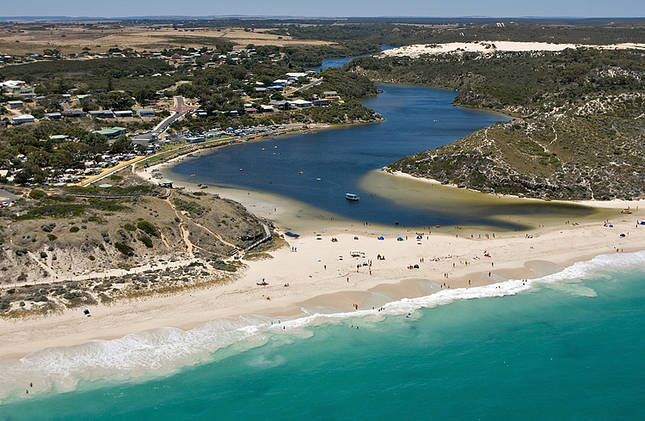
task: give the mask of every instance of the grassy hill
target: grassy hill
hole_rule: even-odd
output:
[[[514,116],[514,120],[479,131],[456,143],[403,159],[391,165],[391,169],[483,191],[553,199],[588,199],[635,198],[645,195],[645,144],[643,137],[645,126],[645,86],[643,80],[645,65],[641,51],[606,51],[579,49],[555,53],[495,53],[485,56],[472,54],[428,56],[420,59],[398,58],[369,58],[354,63],[352,70],[379,81],[411,83],[457,89],[459,93],[455,101],[457,105],[495,110]]]

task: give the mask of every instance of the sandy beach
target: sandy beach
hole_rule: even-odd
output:
[[[446,288],[459,288],[484,285],[512,279],[533,279],[558,271],[574,262],[587,260],[597,255],[623,253],[645,249],[645,227],[636,224],[645,217],[642,212],[624,216],[617,211],[610,227],[599,221],[577,224],[574,220],[521,233],[484,233],[462,229],[455,234],[419,233],[389,228],[365,226],[342,230],[321,226],[317,232],[304,232],[299,239],[288,239],[288,246],[270,253],[271,258],[249,262],[238,280],[221,285],[168,296],[162,296],[90,308],[93,317],[84,317],[80,308],[45,318],[0,321],[4,339],[0,345],[0,359],[16,358],[46,348],[72,346],[96,340],[118,338],[130,334],[163,327],[191,329],[213,320],[236,320],[247,315],[276,318],[292,317],[316,311],[342,312],[376,306],[405,297],[416,297]],[[269,285],[261,286],[263,280]]]

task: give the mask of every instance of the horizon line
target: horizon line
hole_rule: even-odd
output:
[[[157,18],[174,19],[229,19],[234,18],[257,19],[319,19],[323,20],[344,19],[531,19],[535,20],[542,19],[578,19],[582,20],[587,19],[645,19],[645,16],[569,16],[565,15],[541,16],[532,15],[518,16],[490,16],[476,15],[446,16],[421,16],[399,15],[359,16],[321,16],[289,15],[245,15],[241,14],[217,15],[177,15],[170,14],[166,15],[138,15],[104,16],[80,15],[76,16],[68,15],[14,15],[0,16],[0,19],[109,19],[153,19]]]

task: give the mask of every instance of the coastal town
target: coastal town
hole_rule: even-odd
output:
[[[240,88],[232,91],[224,109],[204,109],[197,98],[185,98],[166,89],[148,93],[145,98],[130,97],[135,92],[78,89],[74,87],[55,94],[43,95],[45,88],[37,82],[29,83],[23,80],[5,80],[1,82],[0,110],[3,114],[0,123],[20,136],[20,130],[29,130],[30,126],[52,122],[46,138],[37,139],[55,149],[63,143],[86,141],[80,137],[96,135],[104,139],[109,147],[116,143],[122,146],[113,151],[89,153],[71,167],[58,167],[44,168],[40,179],[20,176],[29,158],[28,154],[20,153],[0,164],[0,178],[9,183],[16,181],[16,176],[27,182],[58,186],[78,183],[90,176],[98,175],[140,156],[150,155],[169,145],[183,143],[194,144],[226,137],[245,139],[282,133],[289,123],[273,124],[274,115],[281,114],[275,120],[284,121],[300,111],[315,107],[332,108],[344,104],[343,98],[334,90],[312,92],[314,88],[322,84],[325,77],[312,70],[288,72],[273,80],[253,76],[237,82]],[[226,52],[203,48],[198,51],[188,49],[160,52],[114,52],[103,55],[84,56],[85,60],[108,60],[112,58],[131,58],[155,60],[166,65],[166,72],[138,76],[143,77],[177,79],[176,73],[192,74],[197,71],[252,62],[256,65],[274,62],[282,58],[279,52],[258,59],[255,48],[244,48]],[[69,57],[47,54],[31,54],[26,57],[4,56],[4,66],[23,66],[32,63],[48,63],[52,60],[78,60],[76,53]],[[212,116],[222,116],[228,118],[234,126],[211,125],[205,122]],[[75,136],[68,133],[70,125],[84,129],[83,136]],[[179,93],[190,81],[178,81],[174,85]],[[246,125],[233,121],[240,116],[248,117]],[[106,96],[113,98],[97,103],[97,98]],[[55,128],[58,123],[65,129],[57,133]]]

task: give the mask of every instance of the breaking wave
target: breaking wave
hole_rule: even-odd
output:
[[[535,279],[506,281],[479,287],[455,289],[445,289],[427,296],[403,299],[385,304],[380,309],[324,314],[310,314],[289,320],[271,320],[264,318],[243,317],[236,321],[222,321],[212,322],[191,330],[172,328],[162,328],[129,335],[118,339],[94,341],[74,347],[49,349],[30,354],[18,360],[0,363],[0,400],[12,400],[24,395],[25,386],[31,382],[34,386],[30,393],[55,393],[75,390],[81,382],[91,384],[148,379],[171,374],[180,368],[224,358],[229,355],[262,345],[277,334],[290,336],[312,334],[306,329],[321,324],[338,323],[350,318],[372,318],[376,320],[389,316],[407,315],[420,309],[437,307],[461,300],[510,296],[542,286],[548,286],[581,296],[594,297],[595,291],[579,283],[585,279],[609,277],[611,273],[645,268],[645,250],[641,252],[598,256],[588,261],[575,263],[559,272]],[[281,365],[283,361],[263,360],[250,362],[260,368]]]

